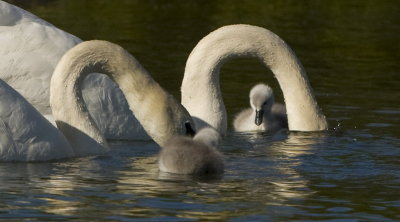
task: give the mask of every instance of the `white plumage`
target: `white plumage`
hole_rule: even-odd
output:
[[[105,41],[91,41],[78,44],[64,55],[57,66],[51,81],[51,93],[50,98],[55,121],[58,126],[58,130],[18,93],[0,79],[0,161],[32,161],[56,159],[74,156],[98,155],[107,152],[109,148],[104,136],[88,111],[82,96],[82,81],[91,73],[97,71],[105,73],[119,85],[128,100],[129,106],[133,113],[137,114],[138,119],[152,138],[162,147],[171,136],[185,135],[187,130],[185,125],[194,126],[190,116],[183,106],[157,84],[135,58],[119,46]]]
[[[221,134],[225,134],[227,127],[227,115],[220,88],[219,79],[220,69],[225,62],[235,58],[255,58],[259,60],[273,72],[279,83],[282,90],[286,105],[289,130],[306,131],[314,131],[325,130],[329,127],[327,121],[321,110],[317,104],[313,91],[310,85],[305,71],[300,62],[292,50],[281,38],[270,31],[263,28],[247,25],[228,25],[220,28],[212,32],[202,39],[192,51],[187,61],[181,89],[182,103],[192,116],[198,130],[206,126],[211,126],[218,130]]]
[[[78,38],[57,28],[49,23],[22,9],[7,3],[0,1],[0,77],[23,96],[32,105],[43,115],[50,120],[54,120],[52,113],[49,100],[50,94],[50,80],[57,63],[68,50],[82,41]],[[108,139],[130,139],[134,140],[141,139],[150,139],[129,109],[125,98],[118,86],[107,77],[98,74],[94,74],[86,78],[83,84],[83,97],[88,106],[87,106],[95,121]]]
[[[75,156],[67,140],[57,128],[48,121],[31,105],[17,92],[6,83],[0,79],[0,161],[32,161],[57,159]]]
[[[188,110],[195,121],[197,130],[207,126],[211,126],[218,130],[221,134],[225,134],[227,127],[227,117],[219,86],[219,69],[228,60],[240,57],[256,57],[272,70],[281,86],[285,99],[290,130],[311,131],[327,129],[328,125],[325,117],[317,104],[306,74],[300,62],[287,44],[273,33],[263,28],[247,25],[229,25],[221,28],[211,33],[201,40],[193,50],[188,59],[182,84],[182,103]],[[43,115],[50,120],[54,120],[49,104],[49,95],[50,79],[57,63],[66,51],[82,40],[61,30],[32,14],[10,4],[0,1],[0,77],[28,100]],[[121,90],[109,78],[91,74],[82,84],[83,97],[89,110],[100,129],[108,139],[149,139],[138,122],[132,114]]]
[[[99,128],[88,111],[86,104],[83,100],[81,88],[84,80],[90,73],[97,72],[104,73],[118,84],[128,102],[129,107],[151,138],[161,146],[170,138],[177,135],[185,135],[187,131],[185,125],[189,124],[195,126],[188,112],[177,100],[158,85],[136,59],[125,50],[116,44],[104,41],[95,40],[81,43],[71,49],[62,57],[55,70],[51,80],[50,101],[58,129],[65,135],[76,155],[92,155],[106,152],[108,148],[104,135]]]

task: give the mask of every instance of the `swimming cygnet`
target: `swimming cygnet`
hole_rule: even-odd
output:
[[[262,131],[275,132],[283,128],[288,128],[288,123],[285,104],[278,104],[274,103],[274,97],[273,90],[267,85],[260,83],[253,87],[250,92],[250,102],[251,108],[246,109],[241,112],[237,114],[233,122],[235,131]]]
[[[222,174],[224,171],[224,159],[222,154],[217,149],[221,141],[221,135],[213,128],[208,127],[200,130],[193,138],[186,136],[175,136],[168,140],[164,146],[163,146],[158,158],[159,168],[160,171],[177,174],[194,174],[198,175],[213,174]]]

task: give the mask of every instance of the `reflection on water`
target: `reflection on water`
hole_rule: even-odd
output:
[[[345,0],[323,1],[288,0],[276,1],[230,1],[224,0],[202,1],[81,1],[51,0],[19,1],[14,2],[65,30],[85,40],[104,39],[121,45],[136,57],[161,86],[178,98],[186,60],[192,49],[203,36],[224,25],[242,23],[261,26],[271,30],[287,42],[299,58],[305,68],[319,104],[329,121],[330,130],[325,132],[289,132],[284,130],[274,135],[262,133],[235,133],[229,130],[221,149],[226,158],[226,172],[219,178],[194,177],[161,173],[157,169],[157,154],[160,148],[153,142],[111,142],[111,151],[104,156],[35,163],[0,163],[0,218],[7,220],[93,220],[140,221],[146,220],[161,221],[215,220],[226,221],[307,221],[312,220],[391,221],[400,220],[400,130],[399,105],[400,95],[399,63],[400,5],[397,1],[365,1]],[[220,83],[229,118],[248,105],[248,92],[255,83],[264,82],[272,86],[277,102],[283,102],[283,97],[278,84],[272,73],[257,61],[242,59],[230,61],[222,67]]]
[[[273,220],[283,220],[307,218],[313,218],[317,220],[354,217],[368,219],[379,219],[381,214],[393,219],[397,217],[400,204],[394,194],[398,194],[400,189],[399,183],[400,151],[392,152],[393,147],[389,144],[378,144],[372,139],[352,131],[345,132],[335,131],[312,133],[282,131],[275,135],[229,132],[221,149],[226,156],[226,174],[213,178],[176,175],[159,172],[157,168],[157,155],[159,148],[154,142],[111,142],[111,152],[105,156],[80,158],[55,162],[31,163],[3,163],[0,168],[1,188],[0,208],[0,218],[17,218],[59,219],[84,218],[88,219],[101,218],[116,220],[154,218],[161,220],[184,218],[202,219]]]

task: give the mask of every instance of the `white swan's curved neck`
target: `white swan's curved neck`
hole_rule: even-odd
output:
[[[326,119],[321,110],[318,106],[304,69],[298,59],[290,48],[281,38],[269,31],[263,28],[247,25],[231,25],[219,29],[211,33],[199,42],[190,55],[186,65],[184,77],[181,89],[182,95],[182,103],[193,117],[201,119],[220,131],[222,133],[226,132],[227,124],[227,116],[224,104],[221,95],[219,83],[219,75],[220,69],[225,62],[233,58],[248,57],[257,58],[270,69],[275,75],[282,89],[286,104],[290,130],[309,131],[314,131],[327,129],[328,125]]]
[[[131,109],[148,134],[161,146],[172,136],[185,134],[186,131],[184,123],[188,121],[194,125],[189,114],[178,101],[177,101],[157,84],[135,58],[122,48],[114,44],[103,41],[90,41],[79,44],[66,53],[57,66],[52,78],[51,85],[51,104],[54,116],[58,127],[66,136],[74,150],[79,149],[83,146],[87,146],[86,141],[91,139],[92,143],[89,145],[95,149],[103,149],[107,144],[102,133],[94,123],[84,103],[82,96],[81,86],[87,75],[94,72],[103,73],[107,75],[118,84],[125,96]]]

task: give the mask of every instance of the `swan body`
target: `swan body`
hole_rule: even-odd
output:
[[[91,73],[95,72],[107,74],[111,79],[116,82],[124,94],[130,109],[144,128],[154,141],[163,146],[168,139],[174,136],[186,134],[186,125],[195,126],[189,114],[180,103],[157,84],[135,58],[122,48],[115,44],[96,40],[81,43],[71,49],[62,57],[55,70],[51,80],[50,97],[50,102],[57,127],[67,138],[75,154],[80,156],[100,154],[108,151],[108,146],[103,134],[94,121],[84,102],[81,89],[85,78]]]
[[[287,110],[288,125],[289,130],[306,131],[314,131],[325,130],[329,127],[327,121],[317,103],[304,68],[290,47],[279,37],[270,31],[263,28],[249,25],[231,25],[217,29],[202,39],[192,51],[187,61],[181,89],[182,103],[192,116],[195,122],[197,131],[203,127],[207,126],[211,126],[215,128],[222,134],[226,133],[227,125],[227,113],[222,98],[220,89],[219,78],[220,69],[225,62],[234,58],[257,58],[273,72],[279,83],[283,93]]]
[[[219,146],[221,138],[219,133],[214,128],[203,128],[192,138],[185,136],[180,136],[172,137],[162,148],[158,157],[159,169],[160,171],[177,174],[194,174],[198,175],[211,174],[222,174],[224,170],[224,162],[222,154],[216,149]]]
[[[250,92],[250,102],[251,108],[246,109],[239,113],[235,118],[233,123],[235,131],[262,131],[275,132],[283,128],[287,128],[287,120],[286,109],[284,105],[280,104],[274,103],[274,97],[273,90],[268,86],[264,84],[258,84],[252,88]]]
[[[82,41],[82,40],[72,35],[57,28],[51,24],[22,9],[2,1],[0,2],[0,77],[17,91],[43,115],[51,121],[54,120],[50,106],[50,80],[56,66],[63,55],[70,49]],[[87,77],[83,83],[83,98],[87,104],[87,107],[100,129],[108,139],[128,139],[132,140],[143,139],[147,140],[150,139],[130,110],[125,98],[122,92],[114,82],[104,75],[94,74]]]
[[[5,82],[0,79],[0,161],[43,161],[47,160],[65,158],[74,156],[74,153],[64,135],[54,126],[47,120],[30,104],[17,92]]]

